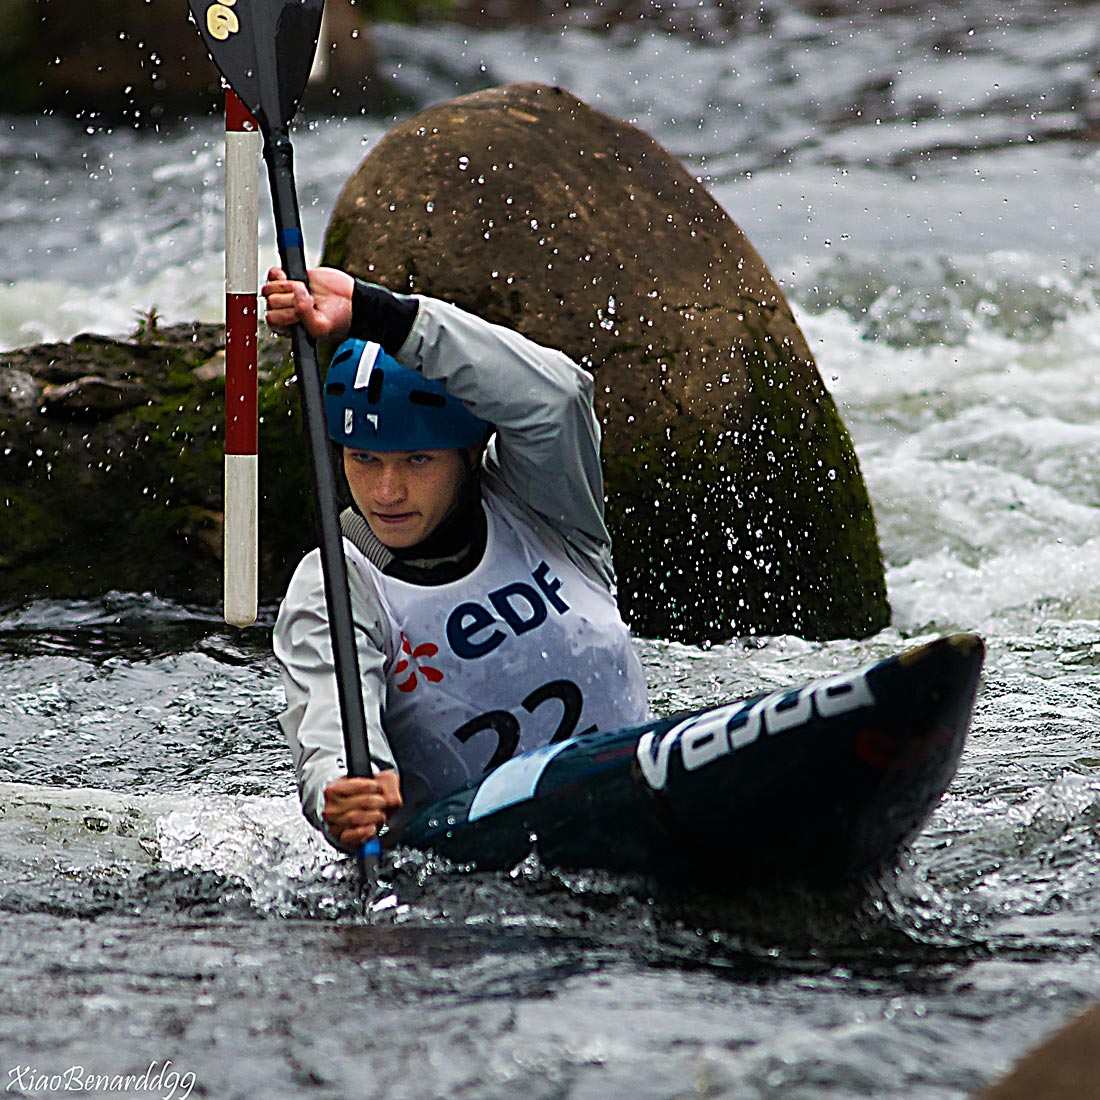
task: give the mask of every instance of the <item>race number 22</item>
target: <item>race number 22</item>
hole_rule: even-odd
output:
[[[519,745],[521,734],[521,723],[511,712],[497,709],[476,716],[454,731],[454,736],[464,744],[480,732],[493,731],[497,736],[496,748],[484,770],[488,773],[494,770],[514,755]],[[562,741],[574,735],[583,709],[583,698],[580,688],[573,682],[566,680],[556,680],[547,683],[532,691],[521,703],[522,707],[532,714],[545,703],[556,700],[562,704],[562,713],[558,726],[551,739],[551,743]],[[582,732],[594,732],[595,726]]]

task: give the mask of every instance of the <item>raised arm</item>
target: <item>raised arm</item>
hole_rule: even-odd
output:
[[[436,380],[468,406],[474,414],[495,425],[498,436],[485,461],[489,475],[569,541],[580,545],[587,554],[609,555],[610,541],[604,521],[602,476],[599,456],[600,432],[593,408],[593,378],[562,353],[537,344],[511,329],[492,324],[453,305],[427,297],[417,297],[418,313],[407,338],[394,355],[400,362]]]
[[[593,408],[594,379],[564,354],[537,344],[511,329],[488,322],[453,305],[430,297],[399,295],[327,267],[310,271],[311,289],[286,280],[284,273],[275,267],[263,289],[269,324],[279,332],[300,321],[314,337],[341,340],[349,335],[375,341],[405,365],[437,380],[480,417],[496,425],[498,435],[486,456],[487,478],[563,540],[579,563],[609,587],[613,584],[610,541],[604,518],[602,474],[599,457],[600,432]]]

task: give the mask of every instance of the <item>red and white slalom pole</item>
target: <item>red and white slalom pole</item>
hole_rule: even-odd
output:
[[[258,588],[258,453],[257,366],[258,209],[260,134],[256,121],[231,89],[226,91],[226,343],[224,502],[224,619],[229,624],[244,627],[254,622],[257,616]]]

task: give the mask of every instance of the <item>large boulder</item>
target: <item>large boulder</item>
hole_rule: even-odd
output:
[[[438,296],[568,353],[596,374],[609,516],[623,609],[639,633],[704,643],[737,634],[791,632],[814,638],[867,635],[890,619],[874,517],[853,447],[783,293],[741,230],[681,164],[639,129],[594,110],[562,89],[531,83],[492,89],[433,107],[400,124],[369,154],[343,189],[327,232],[324,261],[397,290]]]

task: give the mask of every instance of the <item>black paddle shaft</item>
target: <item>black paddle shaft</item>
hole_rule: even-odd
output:
[[[349,776],[372,776],[346,567],[326,422],[316,344],[300,323],[292,329],[291,338],[309,454],[312,485],[319,529],[321,562]],[[265,133],[264,158],[267,164],[282,267],[288,278],[309,285],[293,170],[293,148],[287,132],[281,128]]]
[[[225,79],[255,117],[262,131],[282,267],[289,278],[309,285],[293,170],[293,152],[288,127],[307,84],[321,26],[324,0],[188,0],[190,10],[214,62]],[[319,534],[322,569],[348,775],[367,777],[372,775],[347,576],[315,343],[299,323],[291,330],[292,348],[305,426]],[[373,886],[380,845],[376,836],[357,852],[361,886],[367,893]]]

